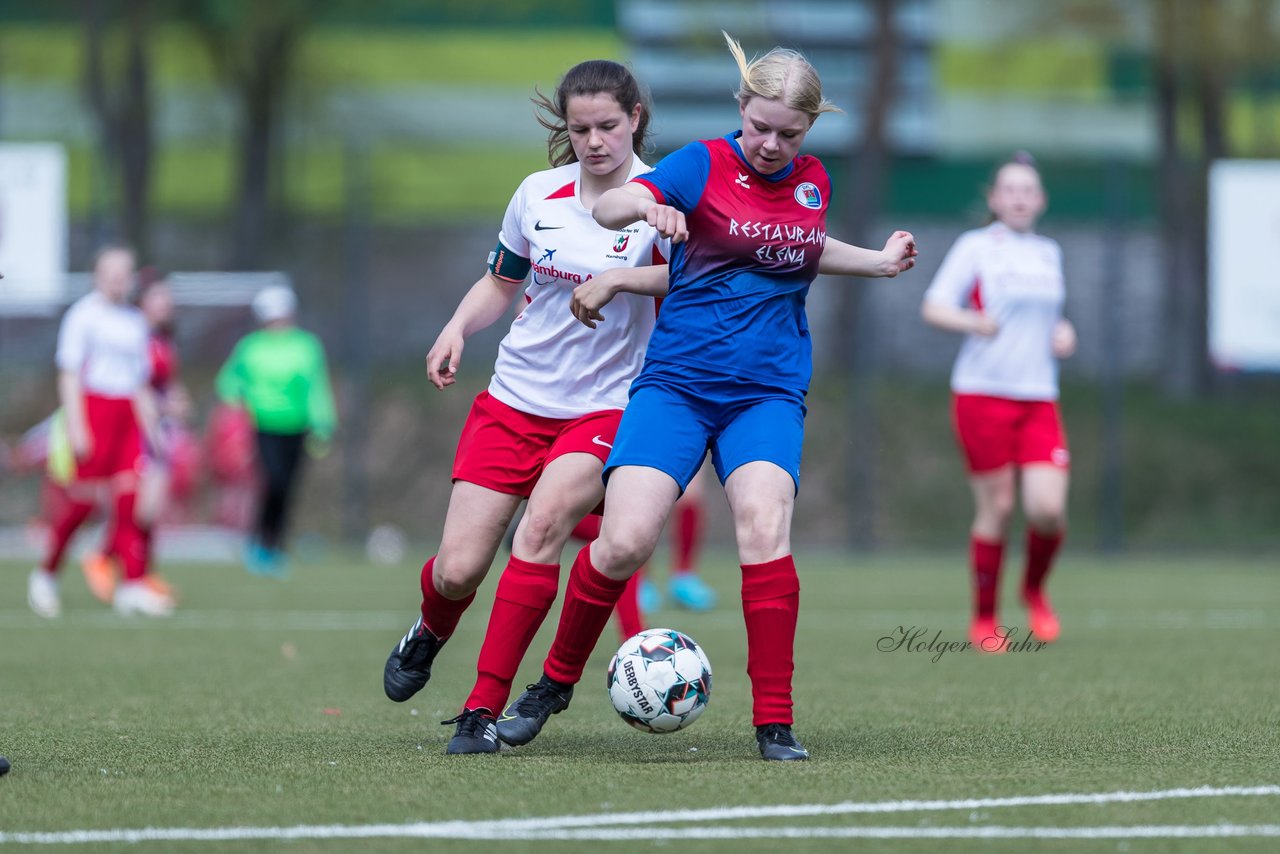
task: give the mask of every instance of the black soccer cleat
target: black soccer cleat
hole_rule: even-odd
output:
[[[809,753],[796,739],[789,725],[781,724],[767,724],[756,727],[756,740],[763,759],[773,761],[800,761],[809,759]]]
[[[423,688],[430,678],[432,662],[445,642],[432,634],[426,627],[420,616],[411,628],[391,652],[384,667],[384,691],[391,700],[398,702],[406,701]]]
[[[497,721],[497,735],[507,745],[518,746],[526,744],[536,737],[551,715],[560,713],[568,707],[573,694],[573,686],[556,682],[545,675],[538,682],[526,686],[526,690],[513,702],[509,704]]]
[[[488,709],[464,709],[461,714],[453,719],[440,722],[445,725],[456,724],[457,728],[446,749],[447,755],[497,753],[499,748],[495,717]]]
[[[10,763],[4,756],[0,755],[0,776],[3,776],[8,773],[11,768]]]

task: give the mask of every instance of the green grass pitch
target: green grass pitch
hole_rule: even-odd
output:
[[[711,706],[694,727],[666,737],[637,733],[615,716],[603,687],[606,662],[618,639],[611,625],[571,706],[529,746],[490,757],[445,757],[450,718],[469,689],[495,579],[489,578],[423,693],[401,706],[382,697],[381,670],[385,655],[414,617],[417,570],[336,559],[297,564],[289,581],[266,581],[227,565],[173,565],[164,572],[182,591],[182,610],[167,621],[121,620],[90,598],[74,565],[67,568],[62,619],[44,622],[25,609],[25,563],[0,562],[0,749],[14,768],[0,783],[0,851],[461,851],[481,821],[745,806],[744,815],[626,826],[641,838],[539,841],[515,830],[499,850],[623,851],[655,846],[702,851],[1055,851],[1209,852],[1272,851],[1277,839],[1255,834],[1226,838],[933,839],[924,834],[947,828],[1078,828],[1089,838],[1103,828],[1190,826],[1276,827],[1280,793],[1128,802],[906,807],[893,811],[752,815],[751,807],[942,801],[1280,784],[1280,705],[1275,652],[1280,640],[1280,591],[1273,558],[1196,556],[1110,558],[1067,551],[1052,582],[1065,634],[1052,648],[1001,655],[877,649],[879,639],[916,626],[949,642],[964,640],[967,583],[961,550],[952,555],[798,555],[803,587],[796,678],[797,732],[814,755],[811,763],[765,764],[753,746],[735,563],[729,554],[711,554],[705,572],[722,596],[721,608],[705,616],[664,609],[648,621],[685,630],[705,646],[716,673]],[[89,842],[28,846],[13,834],[85,830],[399,824],[466,822],[441,838]],[[535,678],[554,626],[554,615],[535,642],[517,687]],[[866,827],[895,828],[895,839],[841,839],[819,834]],[[1005,577],[1005,623],[1023,627],[1013,578]],[[681,840],[681,831],[714,828],[726,838]],[[749,834],[792,827],[793,839]]]

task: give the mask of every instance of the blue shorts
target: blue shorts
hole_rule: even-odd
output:
[[[634,465],[655,468],[673,477],[683,492],[702,464],[708,449],[721,484],[740,466],[755,461],[773,462],[791,475],[798,492],[806,406],[803,392],[680,366],[649,362],[633,385],[603,474],[606,480],[614,467]]]

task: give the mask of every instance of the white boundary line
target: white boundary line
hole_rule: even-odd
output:
[[[445,838],[501,840],[589,840],[807,838],[959,839],[964,838],[1049,838],[1078,839],[1157,838],[1280,837],[1280,825],[1161,825],[1078,827],[1014,827],[1010,826],[908,827],[654,827],[670,823],[826,815],[964,810],[1027,806],[1126,803],[1190,798],[1280,796],[1280,785],[1246,787],[1197,787],[1144,792],[1126,791],[1090,794],[1064,794],[982,799],[849,802],[826,805],[784,805],[622,813],[482,821],[421,822],[404,824],[349,825],[303,825],[284,827],[159,828],[0,833],[0,844],[66,844],[116,842],[406,838]]]
[[[607,828],[587,830],[557,830],[481,829],[459,822],[444,824],[377,825],[358,826],[301,826],[286,828],[145,829],[135,830],[0,834],[0,844],[54,844],[225,841],[294,841],[304,839],[422,838],[506,841],[554,840],[559,841],[715,840],[824,838],[903,839],[1138,839],[1280,837],[1280,825],[1161,825],[1077,827],[1026,827],[1004,826],[970,827],[843,827]]]

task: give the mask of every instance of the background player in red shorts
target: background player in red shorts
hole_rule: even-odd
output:
[[[1030,630],[1044,642],[1058,638],[1060,624],[1043,588],[1064,535],[1070,459],[1058,406],[1058,360],[1072,355],[1077,341],[1073,325],[1062,317],[1064,283],[1060,245],[1034,231],[1047,202],[1033,158],[1022,152],[998,168],[987,201],[994,219],[989,226],[962,234],[946,256],[923,300],[922,315],[933,326],[966,334],[952,374],[954,426],[967,463],[976,509],[970,537],[975,609],[969,637],[976,648],[1001,651],[996,610],[1001,563],[1017,485],[1021,487],[1023,508],[1028,524],[1022,598],[1028,609]]]
[[[557,594],[561,550],[575,524],[600,503],[603,493],[601,474],[632,380],[639,371],[656,314],[653,296],[666,292],[665,254],[655,230],[641,223],[607,230],[592,220],[590,208],[602,193],[649,169],[640,159],[649,120],[648,106],[633,75],[619,63],[595,59],[568,70],[551,100],[542,97],[540,122],[550,131],[549,150],[552,168],[526,177],[510,202],[486,273],[469,291],[427,355],[428,378],[440,390],[454,384],[466,337],[502,318],[526,277],[525,306],[501,344],[489,388],[476,397],[458,444],[453,473],[454,483],[438,553],[425,562],[420,578],[422,614],[391,653],[384,668],[384,689],[389,698],[403,702],[427,684],[434,659],[473,599],[522,500],[530,502],[513,538],[512,555],[502,574],[478,664],[478,679],[459,716],[448,723],[458,725],[448,753],[496,752],[495,712],[505,705],[518,665]],[[575,288],[589,281],[600,287],[648,293],[622,293],[611,303],[607,318],[595,330],[579,323],[570,309]]]
[[[190,397],[178,377],[179,361],[174,336],[175,304],[171,288],[166,278],[153,268],[145,267],[139,273],[140,282],[136,302],[149,328],[150,384],[157,405],[158,425],[166,451],[164,456],[147,447],[140,479],[135,513],[146,540],[149,556],[153,554],[154,527],[163,519],[181,519],[182,509],[189,505],[198,465],[198,447],[186,425],[191,413]],[[111,603],[119,572],[119,557],[110,552],[111,544],[108,540],[100,552],[90,552],[82,560],[82,568],[90,590],[100,601]],[[170,586],[152,572],[146,579],[152,587],[167,595],[174,595]]]
[[[138,525],[136,507],[144,439],[162,455],[164,451],[157,428],[156,405],[148,382],[151,370],[146,322],[139,311],[127,302],[136,272],[134,252],[124,247],[107,247],[99,252],[94,267],[94,290],[71,306],[61,322],[57,344],[58,390],[67,434],[74,457],[74,472],[65,502],[50,521],[51,537],[45,559],[29,576],[28,602],[37,614],[56,617],[62,609],[55,578],[69,541],[105,491],[113,502],[109,551],[120,556],[126,580],[113,593],[114,609],[123,614],[169,615],[173,608],[173,598],[147,584],[148,560],[147,533]]]

